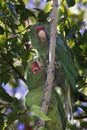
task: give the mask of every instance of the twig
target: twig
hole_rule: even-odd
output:
[[[55,68],[55,53],[56,39],[57,24],[57,15],[58,11],[57,13],[58,7],[58,0],[53,0],[53,6],[51,14],[51,18],[50,29],[51,27],[50,34],[50,39],[49,54],[49,63],[47,73],[47,78],[44,88],[44,94],[42,104],[42,110],[44,114],[47,114],[50,102],[52,91],[54,78]],[[37,130],[42,126],[45,126],[45,121],[39,120],[37,124]]]
[[[8,105],[8,102],[1,100],[0,99],[0,104],[4,105]]]
[[[79,116],[74,116],[73,118],[77,120],[87,118],[87,115],[83,115]]]

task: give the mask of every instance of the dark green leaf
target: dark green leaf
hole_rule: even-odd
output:
[[[42,126],[42,127],[39,128],[39,130],[48,130],[48,129]]]
[[[8,117],[7,124],[10,125],[18,118],[17,115],[18,117],[17,112],[17,110],[12,110],[12,111],[9,115]]]
[[[81,107],[85,112],[87,115],[87,106],[81,106]]]
[[[53,0],[47,0],[47,2],[51,1]]]
[[[71,7],[75,5],[75,0],[66,0],[68,7]]]
[[[23,36],[22,42],[24,43],[29,42],[29,36],[27,31]]]
[[[77,129],[76,124],[70,124],[68,121],[67,123],[67,128],[69,128],[71,130],[78,130],[78,127]]]
[[[15,6],[13,4],[9,3],[6,5],[8,6],[10,10],[15,10]]]
[[[81,122],[81,127],[82,129],[85,128],[83,129],[87,128],[87,122],[86,121],[82,121],[84,122]]]
[[[23,1],[24,0],[18,0],[18,1],[20,4],[21,5],[25,7],[25,5]]]
[[[4,15],[4,12],[0,12],[0,17]]]
[[[4,29],[1,25],[0,27],[0,35],[3,35],[4,33]]]
[[[2,113],[0,113],[0,130],[2,130],[4,126],[4,118]]]
[[[49,17],[50,13],[51,12],[45,13],[44,11],[40,11],[38,15],[38,21],[40,22],[44,22],[42,23],[47,22],[47,18]]]
[[[22,17],[19,19],[23,20],[26,20],[30,17],[34,17],[36,20],[36,16],[31,10],[25,9],[24,11],[23,9],[20,17]]]
[[[13,102],[13,98],[7,93],[6,92],[0,85],[0,98],[1,98],[5,101],[13,103],[11,102]]]
[[[7,5],[9,9],[11,15],[15,23],[19,22],[18,21],[18,15],[16,11],[15,5],[14,5],[10,3],[7,4]]]

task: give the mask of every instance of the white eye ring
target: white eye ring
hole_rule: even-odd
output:
[[[37,71],[39,69],[37,68],[39,67],[34,67],[33,70],[34,75]]]

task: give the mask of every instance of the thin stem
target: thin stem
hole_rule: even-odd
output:
[[[50,102],[52,91],[54,79],[55,69],[55,53],[56,39],[57,25],[57,15],[58,11],[57,13],[58,9],[58,0],[53,0],[53,5],[51,6],[53,6],[51,14],[51,18],[50,27],[51,28],[50,33],[50,39],[49,54],[49,63],[47,71],[47,78],[44,88],[44,94],[42,102],[42,110],[44,114],[47,114]],[[40,130],[38,129],[42,126],[45,126],[45,121],[39,120],[37,124],[37,130]]]

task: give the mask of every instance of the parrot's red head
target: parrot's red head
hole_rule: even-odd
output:
[[[45,27],[41,25],[38,25],[35,30],[40,41],[40,43],[45,43],[47,41],[47,37],[45,29]]]
[[[31,65],[32,74],[36,74],[41,72],[41,69],[36,61],[32,63],[34,64]]]
[[[45,30],[44,26],[40,25],[38,25],[35,30],[36,32],[37,33],[42,30],[44,30],[45,32]]]

